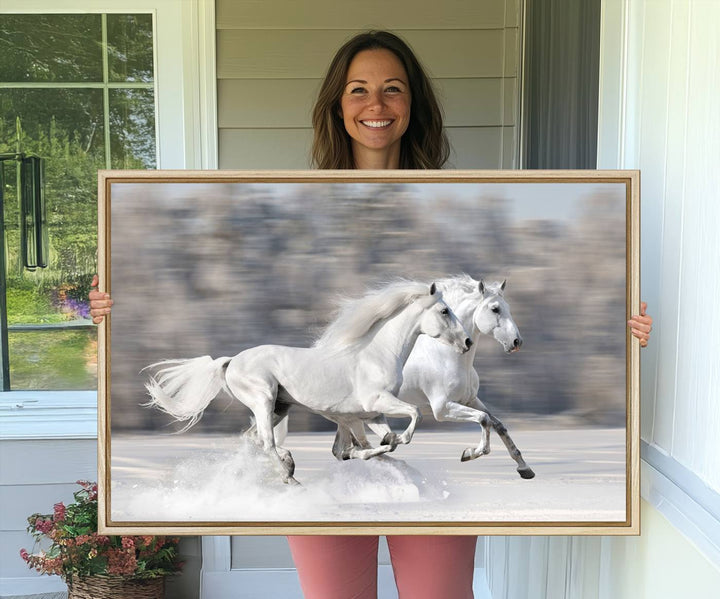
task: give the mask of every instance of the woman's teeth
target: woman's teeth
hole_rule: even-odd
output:
[[[361,121],[363,124],[369,127],[374,128],[379,128],[387,126],[393,121],[389,120],[383,120],[381,121]]]

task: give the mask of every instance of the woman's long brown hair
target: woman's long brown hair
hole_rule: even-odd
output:
[[[318,169],[355,169],[350,138],[345,129],[341,114],[340,101],[346,82],[347,71],[352,60],[361,50],[384,49],[393,52],[402,63],[408,76],[411,95],[411,112],[408,127],[401,140],[400,169],[440,169],[449,158],[449,144],[442,125],[442,112],[436,98],[431,81],[408,45],[396,35],[386,31],[370,31],[355,36],[343,45],[334,56],[321,87],[312,115],[314,134],[312,149],[312,163]]]

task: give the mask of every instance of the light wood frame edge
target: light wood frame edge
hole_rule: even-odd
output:
[[[166,525],[161,522],[138,526],[112,523],[109,518],[110,466],[110,417],[109,394],[111,358],[108,351],[110,340],[110,320],[108,316],[98,328],[98,529],[100,533],[128,535],[149,534],[184,535],[345,535],[409,534],[428,535],[640,535],[640,343],[627,331],[626,385],[627,423],[627,519],[622,523],[585,522],[544,525],[539,523],[504,525],[447,525],[440,523],[381,524],[377,526],[343,524],[271,525],[238,526],[231,524]],[[496,181],[585,181],[614,179],[628,184],[626,208],[626,290],[627,318],[640,310],[640,170],[536,170],[452,171],[227,171],[205,170],[157,170],[153,171],[101,170],[98,174],[98,240],[99,290],[110,292],[110,183],[115,182],[164,181],[231,181],[240,179],[251,182],[271,181],[275,182],[304,180],[349,181],[458,182],[485,179]]]

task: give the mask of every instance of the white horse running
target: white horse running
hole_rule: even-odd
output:
[[[476,422],[481,426],[482,440],[476,448],[468,447],[462,452],[461,461],[468,461],[490,452],[489,438],[490,426],[497,432],[517,466],[517,470],[522,478],[534,478],[534,472],[525,462],[501,421],[492,416],[478,397],[479,377],[473,365],[477,346],[473,345],[469,352],[460,355],[426,337],[420,337],[404,367],[403,383],[398,395],[401,400],[419,406],[429,403],[437,421]],[[477,281],[466,275],[460,275],[436,282],[445,300],[471,334],[474,345],[482,335],[492,335],[503,347],[508,354],[520,349],[522,340],[504,297],[505,281],[486,284],[482,281]],[[373,457],[374,453],[366,439],[361,422],[345,428],[340,427],[332,452],[340,459]],[[366,424],[383,439],[381,443],[393,445],[395,436],[383,418],[380,417]]]
[[[420,417],[419,408],[396,398],[402,382],[402,369],[418,337],[423,333],[452,347],[453,352],[466,353],[473,343],[458,319],[445,303],[435,285],[401,281],[369,293],[358,300],[348,303],[314,346],[307,348],[266,345],[250,348],[233,357],[213,358],[206,356],[185,360],[169,360],[150,365],[161,369],[146,385],[151,398],[149,404],[167,412],[177,420],[188,422],[185,430],[197,422],[207,406],[222,388],[253,411],[257,441],[279,468],[284,482],[293,482],[294,464],[290,452],[277,446],[272,428],[287,412],[291,404],[300,404],[342,426],[352,427],[361,420],[379,416],[406,417],[411,421],[403,433],[393,438],[393,443],[375,449],[375,455],[393,450],[397,443],[409,444]]]

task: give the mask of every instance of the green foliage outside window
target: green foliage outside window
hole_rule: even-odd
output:
[[[20,252],[19,211],[16,190],[14,161],[5,162],[4,212],[11,381],[12,389],[91,389],[96,387],[95,357],[96,335],[94,328],[44,329],[36,325],[54,325],[88,319],[87,297],[90,281],[97,268],[97,169],[155,168],[155,134],[152,15],[25,14],[0,16],[0,153],[20,152],[37,155],[45,159],[45,191],[50,248],[48,268],[30,272],[22,267]]]

